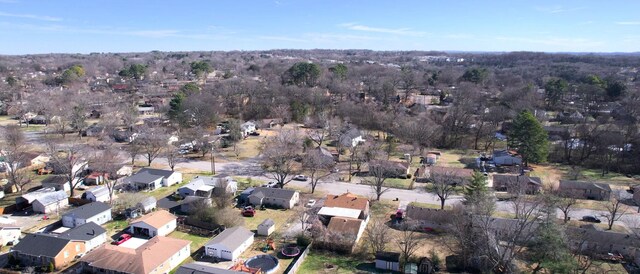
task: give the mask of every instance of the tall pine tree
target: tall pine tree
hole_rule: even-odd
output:
[[[546,161],[548,154],[548,137],[547,133],[539,122],[530,111],[525,110],[516,117],[513,122],[512,128],[508,133],[508,143],[509,147],[516,150],[522,156],[525,167],[530,162],[537,163]]]

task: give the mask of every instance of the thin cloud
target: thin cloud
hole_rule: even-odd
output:
[[[615,24],[620,25],[640,25],[640,21],[624,21],[620,22],[615,22]]]
[[[44,21],[51,21],[53,22],[62,21],[62,18],[57,17],[47,16],[28,14],[16,14],[12,13],[0,12],[0,17],[8,17],[17,18],[30,19]]]
[[[363,25],[352,23],[346,23],[344,24],[340,24],[340,26],[351,30],[367,32],[383,33],[407,36],[423,36],[427,34],[426,32],[416,31],[409,28],[397,28],[399,29],[374,27]]]

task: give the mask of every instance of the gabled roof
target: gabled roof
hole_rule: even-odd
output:
[[[216,267],[216,265],[208,263],[202,262],[194,262],[192,263],[184,264],[178,268],[175,274],[246,274],[245,272],[241,272],[237,271],[224,269]]]
[[[425,173],[425,177],[433,176],[434,174],[443,175],[451,175],[455,177],[462,178],[470,178],[473,174],[473,170],[469,169],[462,168],[448,167],[435,166],[428,168],[424,169]]]
[[[134,249],[113,245],[104,245],[82,257],[79,261],[87,263],[90,266],[100,269],[105,269],[124,273],[141,274],[145,274],[149,273],[164,263],[181,250],[190,245],[191,241],[158,236],[156,236],[139,247]]]
[[[144,207],[156,204],[157,202],[157,201],[155,197],[150,196],[145,198],[138,203],[138,206],[142,206]]]
[[[148,168],[143,168],[137,172],[133,175],[129,177],[129,181],[130,180],[134,182],[151,182],[156,180],[160,178],[167,178],[174,174],[174,171]]]
[[[502,174],[497,174],[493,175],[493,182],[494,186],[497,185],[508,185],[513,183],[517,183],[524,184],[524,183],[537,185],[541,186],[542,182],[540,178],[538,177],[531,177],[524,175]]]
[[[413,220],[434,221],[441,220],[443,221],[450,218],[450,212],[448,212],[441,210],[430,208],[421,207],[409,204],[407,207],[405,213],[406,217]]]
[[[67,245],[71,240],[67,238],[51,234],[36,233],[34,234],[28,234],[20,240],[18,244],[11,248],[11,250],[24,254],[35,256],[42,256],[52,258],[57,256]]]
[[[60,237],[66,238],[72,240],[88,241],[93,239],[107,232],[105,229],[93,222],[89,222],[68,230],[60,234]]]
[[[132,225],[143,223],[147,224],[155,228],[160,228],[168,223],[176,220],[177,218],[176,216],[165,210],[159,210],[154,212],[153,212],[143,216],[133,221],[131,224]]]
[[[30,204],[38,198],[48,195],[52,195],[50,194],[56,192],[54,188],[52,187],[46,187],[35,191],[24,194],[20,197],[16,198],[16,202],[21,202],[18,200],[23,200]]]
[[[215,237],[206,243],[205,246],[217,244],[223,245],[231,250],[234,250],[241,246],[247,239],[254,236],[253,232],[241,226],[237,226],[235,227],[226,229]]]
[[[109,190],[106,186],[102,185],[103,186],[97,186],[86,191],[85,193],[92,193],[95,197],[99,197],[105,195],[109,196]]]
[[[363,220],[359,219],[339,217],[332,217],[327,227],[329,231],[343,235],[351,235],[355,236],[358,235],[362,224]]]
[[[589,190],[604,191],[611,192],[611,188],[610,188],[609,184],[604,183],[588,182],[579,181],[565,180],[560,180],[559,184],[559,188],[560,190],[567,189],[582,189]]]
[[[366,211],[369,205],[369,199],[361,197],[348,192],[340,195],[327,195],[326,199],[324,203],[324,207],[331,207],[342,208],[355,209],[359,210]]]
[[[258,227],[264,226],[269,227],[275,225],[275,222],[271,219],[265,219],[263,222],[258,225]]]
[[[74,218],[87,219],[106,211],[111,210],[111,206],[101,202],[93,202],[81,206],[70,211],[64,214],[63,216],[70,216]]]
[[[273,198],[288,200],[291,200],[294,196],[296,192],[296,191],[277,188],[256,187],[253,192],[250,196],[266,197]]]
[[[41,203],[42,205],[46,206],[55,203],[59,202],[59,201],[67,199],[69,197],[68,194],[63,190],[59,190],[61,191],[55,191],[39,197],[34,200],[34,202],[37,201]]]
[[[42,182],[43,185],[47,184],[48,185],[55,185],[62,186],[67,183],[68,183],[68,180],[62,175],[53,175],[44,179]]]
[[[375,257],[376,260],[381,260],[391,262],[399,262],[399,261],[401,254],[397,252],[390,252],[378,251],[380,252],[376,252]]]
[[[230,176],[220,174],[222,175],[212,176],[197,176],[187,184],[180,188],[186,188],[195,191],[201,189],[203,185],[204,186],[219,187],[222,180],[227,179],[230,181],[234,181],[233,180]]]
[[[316,214],[320,215],[336,217],[342,217],[353,218],[357,219],[360,215],[362,212],[362,210],[356,209],[337,207],[322,207],[318,213]]]

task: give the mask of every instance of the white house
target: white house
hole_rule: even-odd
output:
[[[56,190],[63,190],[67,192],[71,191],[70,190],[70,185],[68,181],[65,176],[61,175],[53,175],[44,179],[41,184],[43,188],[53,188]],[[77,182],[77,178],[74,182],[74,183]]]
[[[249,203],[255,206],[260,206],[262,205],[287,209],[292,209],[299,201],[299,192],[291,190],[287,190],[278,188],[274,188],[256,187],[252,193],[248,197]]]
[[[0,226],[0,246],[5,246],[9,244],[15,245],[18,242],[21,235],[21,228],[16,226]]]
[[[172,232],[176,229],[177,224],[177,220],[176,216],[165,210],[159,210],[145,215],[138,219],[133,221],[130,226],[130,233],[151,238],[157,236],[165,236]]]
[[[271,219],[265,219],[262,223],[257,226],[257,234],[263,236],[268,236],[275,231],[275,222]]]
[[[102,185],[104,186],[98,186],[85,191],[82,196],[82,199],[88,200],[94,202],[109,202],[109,190],[106,186]]]
[[[254,233],[247,229],[241,226],[237,226],[225,230],[221,233],[205,244],[205,253],[207,256],[229,260],[236,260],[246,249],[250,247],[254,240]]]
[[[86,223],[93,222],[99,225],[105,224],[107,222],[112,220],[111,206],[101,202],[93,202],[81,206],[70,211],[66,213],[62,216],[62,222],[63,226],[72,228]]]
[[[518,155],[505,150],[498,150],[500,151],[495,151],[494,150],[492,159],[496,165],[500,166],[501,165],[521,165],[522,163],[522,158]]]
[[[51,192],[37,198],[32,202],[32,207],[34,212],[47,214],[52,213],[59,213],[60,210],[66,208],[68,205],[68,194],[63,190],[58,190],[60,191]]]
[[[137,208],[143,213],[147,213],[152,211],[156,209],[157,205],[157,201],[154,197],[150,196],[140,201],[137,205],[136,203],[136,208]]]
[[[150,191],[154,190],[163,186],[167,187],[177,183],[181,182],[183,177],[182,173],[169,170],[154,169],[148,168],[144,168],[129,177],[125,178],[125,183],[129,184],[133,189],[140,190],[145,190]]]
[[[350,129],[344,133],[339,137],[339,141],[343,147],[354,147],[361,143],[365,142],[364,137],[363,139],[362,134],[359,130],[355,129]]]
[[[242,135],[243,136],[245,137],[252,133],[256,131],[256,125],[255,123],[251,121],[248,121],[240,125],[240,127]]]
[[[211,197],[213,193],[219,191],[215,189],[219,189],[224,188],[227,193],[235,193],[237,190],[237,182],[233,180],[231,176],[221,174],[214,176],[197,176],[192,179],[189,183],[182,187],[177,190],[179,194],[183,197],[192,196]]]

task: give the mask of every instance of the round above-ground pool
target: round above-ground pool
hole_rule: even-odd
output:
[[[259,255],[248,259],[245,263],[245,266],[252,268],[258,268],[262,270],[265,274],[273,273],[278,267],[279,262],[277,258],[271,255]]]
[[[282,256],[289,258],[292,258],[298,256],[300,253],[300,248],[294,245],[290,245],[292,246],[289,246],[282,248],[281,252]]]

